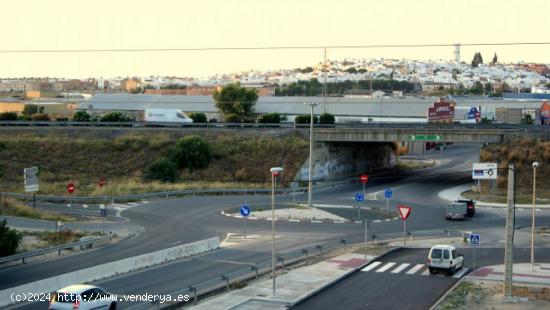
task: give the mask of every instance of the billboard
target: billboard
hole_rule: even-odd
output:
[[[451,101],[447,101],[443,98],[440,98],[438,102],[434,102],[433,107],[428,107],[428,122],[452,122],[454,118],[455,110],[455,103]]]
[[[550,103],[549,105],[547,101],[544,101],[540,108],[541,124],[544,125],[550,125]]]

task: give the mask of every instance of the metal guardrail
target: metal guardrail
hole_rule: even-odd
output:
[[[4,257],[0,257],[0,264],[12,261],[20,260],[21,258],[23,264],[25,263],[25,259],[46,254],[57,251],[60,256],[62,250],[70,249],[75,247],[87,245],[102,241],[109,240],[113,237],[111,233],[109,235],[88,240],[80,241],[46,248],[22,253]]]
[[[117,202],[137,201],[138,200],[154,198],[163,198],[187,196],[202,195],[223,195],[227,194],[231,195],[240,194],[270,194],[272,190],[270,189],[199,189],[195,190],[183,190],[145,193],[141,194],[133,194],[114,196],[74,196],[76,197],[64,196],[36,195],[36,200],[46,202],[59,202],[82,203],[102,203],[106,201]],[[32,200],[34,195],[20,193],[0,192],[2,196],[26,200]],[[294,192],[303,192],[307,190],[307,188],[302,187],[295,189],[277,189],[274,191],[278,194],[288,194]]]
[[[240,282],[258,278],[259,276],[267,274],[271,272],[271,259],[255,264],[249,264],[249,266],[232,272],[223,274],[219,276],[206,281],[191,285],[182,289],[166,292],[166,294],[174,296],[179,295],[187,295],[190,297],[189,301],[171,304],[161,304],[157,302],[137,304],[131,307],[132,310],[143,309],[148,309],[152,307],[163,309],[178,309],[182,307],[197,303],[200,297],[207,296],[222,290],[230,291],[233,285]],[[322,256],[331,251],[348,247],[353,246],[361,245],[363,241],[360,236],[353,239],[346,239],[342,238],[331,241],[322,245],[319,244],[285,253],[278,254],[276,269],[284,269],[289,265],[295,264],[304,261],[305,265],[309,265],[309,259],[318,256]],[[407,233],[408,238],[419,237],[435,237],[439,236],[448,237],[460,237],[464,235],[464,232],[455,230],[445,229],[443,230],[434,230],[410,232]],[[369,243],[388,242],[401,239],[403,236],[402,232],[389,234],[374,235],[369,239]]]

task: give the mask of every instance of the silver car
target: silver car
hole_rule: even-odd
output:
[[[106,292],[102,289],[98,287],[90,285],[72,285],[67,287],[60,289],[52,294],[52,297],[49,305],[49,309],[54,310],[63,310],[68,309],[72,310],[77,309],[81,310],[96,309],[101,309],[116,310],[116,300],[114,300],[114,296]]]

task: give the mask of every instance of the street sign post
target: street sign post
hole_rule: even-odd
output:
[[[355,200],[358,202],[363,202],[365,197],[363,193],[356,193],[355,196]],[[360,220],[360,205],[357,205],[358,215],[357,220]]]
[[[67,186],[67,191],[70,195],[71,194],[74,192],[75,188],[74,184],[71,182],[69,182]],[[70,200],[69,199],[68,207],[70,207],[71,208],[71,212],[72,214],[72,204]]]
[[[407,206],[402,205],[398,205],[398,210],[403,222],[403,247],[407,246],[406,245],[406,222],[411,213],[411,208]]]
[[[298,182],[292,182],[291,181],[290,186],[292,190],[293,205],[295,203],[296,195],[296,190],[298,187]]]
[[[384,191],[384,195],[386,199],[386,211],[390,210],[389,209],[389,201],[393,194],[392,190],[388,188]]]
[[[36,208],[36,194],[35,194],[39,189],[39,180],[38,176],[39,168],[37,167],[31,167],[29,168],[24,168],[24,184],[25,192],[32,192],[33,194],[33,208]]]
[[[240,209],[240,214],[245,218],[244,229],[244,239],[246,239],[247,231],[247,221],[251,211],[249,206],[245,204],[243,204]]]
[[[106,206],[105,204],[100,204],[99,206],[100,210],[100,214],[102,218],[102,233],[105,233],[105,219],[107,215],[107,211]]]
[[[475,272],[476,268],[476,245],[477,247],[480,243],[480,235],[478,234],[471,233],[469,236],[468,242],[473,249],[473,271],[471,272]]]
[[[498,175],[498,167],[497,163],[475,163],[473,164],[472,173],[472,179],[477,180],[486,179],[484,180],[491,179],[496,180]]]
[[[366,191],[365,188],[366,184],[368,181],[368,175],[366,174],[364,174],[360,176],[360,182],[362,183],[363,187],[363,195],[366,195]]]

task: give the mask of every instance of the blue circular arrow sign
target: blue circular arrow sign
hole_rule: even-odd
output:
[[[364,200],[364,195],[361,193],[356,193],[355,196],[355,200],[359,202]]]
[[[240,214],[245,217],[249,216],[251,212],[251,211],[248,205],[242,205],[240,209]]]
[[[388,199],[392,197],[393,193],[391,189],[386,189],[384,193],[385,197]]]

